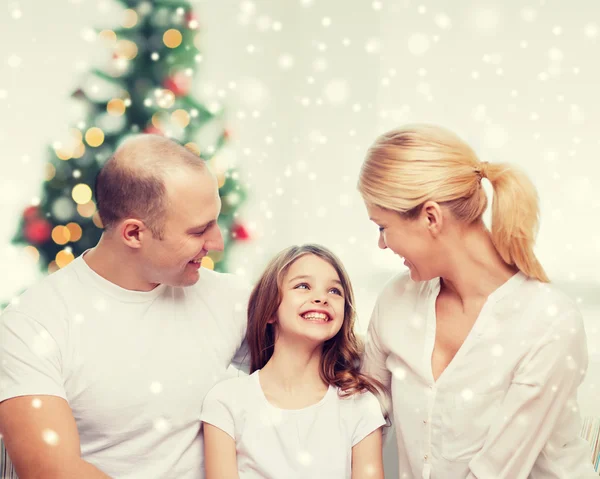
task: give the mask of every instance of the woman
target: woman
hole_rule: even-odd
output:
[[[573,302],[551,285],[533,250],[538,220],[538,199],[533,185],[523,173],[509,165],[480,162],[472,149],[454,134],[437,126],[413,125],[384,134],[372,145],[360,172],[359,187],[371,220],[380,227],[379,248],[388,248],[403,259],[410,272],[393,277],[380,294],[371,319],[365,353],[364,371],[383,382],[391,391],[392,412],[397,434],[400,478],[496,479],[543,478],[574,479],[593,476],[586,444],[579,436],[580,419],[576,394],[588,365],[586,339],[581,316]],[[488,202],[480,180],[487,178],[494,190],[491,233],[481,221]]]

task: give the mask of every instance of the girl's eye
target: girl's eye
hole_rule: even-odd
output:
[[[309,289],[309,287],[307,283],[300,283],[294,288],[297,289]]]
[[[379,228],[379,232],[383,232],[385,228],[383,227],[379,227],[378,230]]]
[[[334,294],[336,294],[340,296],[343,296],[342,292],[339,289],[334,287],[335,288],[331,288],[330,291],[334,292]]]

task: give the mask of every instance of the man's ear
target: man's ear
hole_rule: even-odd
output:
[[[141,248],[143,241],[152,236],[152,232],[147,228],[143,221],[133,218],[129,218],[122,221],[119,226],[120,236],[121,240],[128,246],[135,249]]]

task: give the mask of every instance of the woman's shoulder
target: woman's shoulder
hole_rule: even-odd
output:
[[[575,300],[562,290],[560,287],[553,283],[545,283],[532,279],[527,279],[524,284],[521,292],[521,296],[530,300],[532,306],[536,312],[544,312],[549,313],[549,316],[566,315],[579,313],[579,309]]]
[[[583,319],[577,303],[559,287],[552,283],[545,283],[532,279],[528,279],[522,285],[519,296],[512,307],[519,309],[529,318],[536,319],[528,322],[538,331],[549,334],[557,328],[561,329],[565,328],[573,330],[583,328]]]
[[[403,272],[393,276],[384,286],[379,294],[377,302],[386,304],[404,301],[408,301],[429,295],[436,287],[439,283],[439,278],[435,278],[427,281],[415,281],[411,279],[409,272]]]

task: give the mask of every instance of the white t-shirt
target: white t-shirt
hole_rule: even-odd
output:
[[[67,266],[47,277],[24,293],[17,302],[6,309],[0,318],[0,400],[27,395],[52,395],[67,399],[75,418],[80,436],[82,458],[112,477],[122,479],[199,479],[204,477],[202,437],[200,433],[200,415],[203,398],[215,383],[227,376],[226,371],[244,339],[248,290],[239,278],[202,268],[197,285],[183,288],[161,285],[148,293],[125,290],[96,274],[80,256]]]
[[[436,331],[435,304],[440,288],[440,279],[415,283],[406,275],[400,275],[388,283],[377,301],[368,331],[364,370],[391,387],[394,423],[397,433],[400,478],[468,479],[577,479],[594,477],[587,444],[579,435],[581,422],[577,402],[577,389],[585,374],[588,362],[586,338],[581,317],[574,303],[551,285],[527,278],[523,273],[517,273],[489,296],[472,329],[454,358],[437,380],[433,379],[431,361]]]
[[[277,408],[266,399],[259,382],[258,370],[249,376],[242,376],[226,380],[218,384],[208,393],[203,404],[201,420],[219,428],[232,437],[236,441],[237,463],[240,479],[346,479],[351,477],[352,447],[385,423],[379,402],[375,396],[368,392],[356,394],[347,398],[340,398],[336,387],[330,386],[322,400],[315,404],[299,410],[286,410]]]

